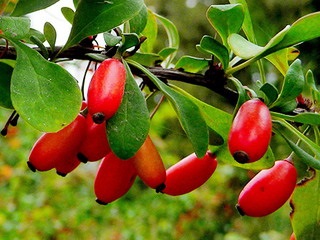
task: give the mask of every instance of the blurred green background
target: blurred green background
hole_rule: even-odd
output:
[[[292,231],[289,218],[290,208],[288,204],[270,216],[258,219],[240,216],[234,207],[239,193],[253,173],[249,171],[220,164],[213,176],[204,186],[185,196],[173,197],[162,195],[147,187],[138,179],[128,193],[122,198],[106,206],[96,204],[93,189],[93,182],[98,163],[82,164],[73,172],[64,178],[56,175],[54,171],[42,173],[38,172],[34,173],[29,170],[26,163],[30,149],[40,134],[21,119],[17,127],[10,127],[8,136],[0,138],[0,239],[106,239],[110,240],[131,239],[137,240],[141,239],[154,240],[162,239],[233,240],[256,240],[277,240],[288,239]],[[186,54],[190,55],[201,56],[196,50],[195,46],[204,34],[215,35],[214,31],[205,18],[205,12],[210,4],[228,3],[224,1],[194,0],[155,1],[146,0],[147,5],[158,13],[172,20],[180,32],[181,46],[178,56]],[[319,9],[319,2],[306,0],[300,1],[278,1],[274,0],[260,1],[248,0],[259,42],[262,45],[274,34],[303,15]],[[153,119],[150,134],[161,154],[167,168],[192,152],[192,148],[180,126],[173,110],[168,104],[164,103]],[[314,69],[317,80],[319,74],[316,68],[319,58],[319,41],[315,40],[301,45],[299,48],[302,52],[300,57],[305,67]],[[180,84],[201,99],[211,104],[221,106],[227,111],[232,111],[232,108],[225,99],[203,88]],[[238,74],[241,80],[246,79],[248,84],[257,78],[255,66]],[[277,158],[286,157],[289,151],[275,139],[273,145]],[[278,73],[266,62],[267,76],[277,80]],[[11,112],[0,108],[0,123],[4,125]],[[159,43],[165,41],[159,37]]]

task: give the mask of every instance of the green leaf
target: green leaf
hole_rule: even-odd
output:
[[[71,24],[73,24],[73,21],[75,13],[74,10],[68,7],[63,7],[62,6],[61,11],[66,20]]]
[[[309,178],[305,179],[296,186],[295,190],[291,199],[291,204],[293,211],[290,216],[292,225],[296,238],[300,240],[306,240],[317,239],[320,235],[320,229],[319,227],[320,217],[319,213],[320,209],[320,182],[319,171],[313,171],[313,175]]]
[[[139,35],[144,29],[146,26],[148,18],[148,9],[146,8],[142,8],[139,14],[137,15],[129,21],[130,25],[130,32],[135,33]]]
[[[222,65],[223,69],[227,69],[229,64],[229,53],[227,48],[219,42],[212,37],[207,35],[206,35],[204,36],[203,36],[200,42],[200,47],[204,50],[212,55],[213,55],[218,58]]]
[[[167,65],[171,63],[171,62],[175,56],[176,53],[179,48],[180,39],[178,30],[177,29],[175,25],[168,19],[164,17],[157,14],[155,14],[156,17],[160,22],[163,26],[167,34],[168,38],[168,45],[167,49],[171,49],[174,50],[168,57],[167,61]],[[160,56],[164,56],[162,55],[159,53]]]
[[[78,5],[80,1],[80,0],[73,0],[73,4],[76,9]]]
[[[137,34],[133,33],[125,33],[123,34],[122,35],[122,43],[119,48],[119,52],[122,53],[129,49],[129,48],[137,46],[140,42],[139,37]]]
[[[143,42],[143,43],[140,48],[140,51],[143,53],[152,53],[157,39],[158,31],[157,19],[155,13],[148,9],[148,16],[146,25],[144,29],[141,34],[142,35],[147,37],[147,40]]]
[[[311,112],[306,112],[300,113],[296,115],[287,115],[282,113],[272,112],[271,113],[272,115],[278,117],[292,122],[296,122],[305,124],[316,125],[320,125],[320,114]]]
[[[320,156],[320,146],[314,142],[290,124],[285,121],[284,119],[274,118],[273,121],[274,130],[277,130],[276,125],[276,124],[280,124],[281,126],[286,128],[300,140],[298,141],[301,141],[313,152],[315,156],[319,158]],[[285,137],[284,133],[280,131],[277,132],[286,139],[284,140],[288,140],[287,139],[291,141],[290,139],[286,138]],[[296,152],[298,152],[297,154],[299,157],[299,151]],[[300,155],[301,154],[304,152],[300,151]],[[306,154],[306,160],[308,156]],[[292,149],[295,151],[295,150],[293,147]]]
[[[273,85],[269,83],[266,83],[262,85],[259,90],[263,92],[267,98],[268,100],[268,104],[272,104],[278,97],[279,93],[276,87]]]
[[[278,33],[263,47],[257,45],[249,41],[240,35],[235,33],[230,35],[228,39],[228,42],[233,52],[238,56],[244,59],[247,59],[254,58],[257,60],[273,52],[275,52],[270,50],[271,49],[275,46],[281,42],[285,35],[290,29],[290,26],[286,26],[283,30]]]
[[[148,134],[149,130],[150,122],[149,113],[144,97],[141,92],[126,62],[123,62],[126,68],[127,74],[124,98],[123,99],[119,109],[115,115],[108,121],[107,128],[107,133],[108,139],[110,146],[113,151],[119,158],[123,159],[127,159],[133,156],[139,149],[144,142]]]
[[[155,62],[159,62],[163,60],[164,59],[157,54],[147,53],[143,53],[137,52],[132,56],[128,57],[127,59],[138,62],[144,66],[153,66],[157,63]]]
[[[21,39],[27,35],[30,29],[30,19],[23,17],[12,17],[0,16],[0,29],[5,36],[9,38],[14,39],[20,40]]]
[[[38,46],[41,52],[41,55],[46,59],[50,58],[49,57],[49,53],[47,49],[41,41],[41,40],[34,36],[31,36],[30,39],[33,44],[37,45],[37,48]]]
[[[30,28],[30,29],[26,36],[25,36],[20,40],[25,43],[34,44],[31,40],[32,37],[34,37],[38,39],[41,43],[44,43],[46,40],[45,36],[44,35],[44,34],[37,30],[32,28]]]
[[[230,0],[228,1],[232,4],[241,4],[243,8],[244,14],[244,19],[243,23],[242,28],[245,34],[249,40],[250,41],[254,43],[256,43],[256,40],[253,28],[253,26],[251,18],[250,13],[246,0]]]
[[[106,33],[103,33],[104,40],[107,46],[111,46],[109,47],[115,46],[121,42],[122,38],[121,36],[117,36],[109,32],[104,32]]]
[[[277,99],[271,107],[273,108],[278,107],[276,108],[281,108],[289,102],[293,100],[303,91],[304,83],[305,83],[303,69],[302,71],[301,61],[297,58],[290,66],[286,74],[281,91]]]
[[[63,50],[64,50],[76,44],[86,37],[109,31],[110,30],[135,17],[141,10],[145,6],[143,0],[122,0],[112,1],[90,0],[84,0],[80,1],[75,13],[73,24],[69,37],[65,46]]]
[[[138,63],[132,61],[128,61],[128,63],[136,67],[142,71],[158,88],[166,97],[170,102],[176,112],[182,127],[187,135],[193,146],[195,152],[198,157],[203,157],[208,149],[208,144],[209,138],[208,131],[206,123],[203,118],[197,105],[187,97],[171,88],[162,82],[154,75],[147,69]]]
[[[244,19],[244,11],[242,5],[238,4],[228,4],[226,5],[214,5],[210,6],[207,12],[207,18],[211,24],[213,26],[220,36],[225,46],[229,46],[227,40],[228,36],[234,33],[238,33],[240,30],[242,26]]]
[[[241,82],[241,81],[234,77],[230,77],[229,79],[235,86],[237,90],[238,94],[237,104],[236,105],[234,109],[233,115],[234,117],[236,113],[243,103],[249,99],[247,92]]]
[[[201,71],[209,66],[209,60],[202,58],[198,58],[191,56],[182,56],[177,62],[175,66],[176,69],[182,69],[187,72],[189,72],[196,73]]]
[[[313,74],[311,70],[308,70],[306,76],[306,83],[304,86],[303,93],[303,97],[309,98],[315,105],[318,109],[320,106],[320,93],[316,85],[315,80]]]
[[[287,71],[288,71],[289,67],[288,61],[291,60],[295,60],[298,56],[299,55],[299,51],[295,48],[293,47],[289,47],[291,48],[282,49],[278,51],[266,56],[265,58],[275,66],[280,72],[284,77]]]
[[[51,23],[47,22],[44,25],[44,34],[46,39],[50,46],[52,52],[54,52],[56,41],[57,35],[56,31],[54,27]]]
[[[289,146],[293,151],[300,159],[303,162],[308,166],[316,169],[320,170],[320,159],[316,159],[316,158],[312,156],[297,145],[282,133],[278,130],[276,132],[282,136],[285,140]]]
[[[10,88],[11,78],[13,70],[13,67],[10,66],[2,62],[0,62],[0,106],[5,108],[12,109],[13,109],[13,106],[11,101],[10,92]]]
[[[13,72],[11,83],[11,97],[14,108],[24,120],[39,131],[48,132],[53,132],[57,131],[68,124],[75,119],[80,110],[81,104],[81,93],[78,85],[74,78],[64,69],[60,66],[46,60],[36,51],[30,48],[18,41],[11,40],[17,51],[17,60],[15,68]]]
[[[320,21],[320,12],[316,12],[304,16],[299,19],[293,23],[289,30],[285,35],[281,42],[276,45],[274,51],[277,50],[291,46],[320,37],[320,27],[319,29]]]
[[[20,16],[43,9],[44,9],[54,4],[60,0],[40,0],[42,1],[36,0],[19,0],[12,14],[10,15],[15,16]]]
[[[171,48],[167,47],[169,48],[163,48],[158,54],[161,58],[165,59],[169,57],[171,54],[171,56],[175,54],[177,50],[176,48]]]
[[[270,167],[274,164],[275,159],[272,151],[270,147],[268,148],[267,152],[260,160],[253,163],[241,164],[235,161],[228,148],[227,141],[230,129],[232,123],[233,117],[232,115],[228,113],[203,102],[180,89],[179,88],[179,92],[186,96],[196,104],[199,108],[203,117],[205,120],[208,127],[212,129],[216,133],[220,135],[223,140],[223,144],[220,146],[210,146],[210,150],[215,153],[219,161],[223,162],[223,163],[246,169],[254,169],[258,170]]]

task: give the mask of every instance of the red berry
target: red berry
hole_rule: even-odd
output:
[[[94,184],[94,188],[95,194],[97,198],[96,201],[100,204],[107,204],[116,200],[121,197],[128,192],[134,182],[136,176],[136,172],[131,159],[123,160],[119,158],[112,152],[110,152],[103,158],[99,166],[95,179]]]
[[[161,192],[173,196],[185,194],[194,190],[204,184],[211,176],[214,172],[217,166],[217,161],[216,156],[209,152],[207,152],[203,158],[198,158],[195,153],[188,156],[169,168],[167,171],[167,175],[165,183],[165,187]]]
[[[30,153],[28,164],[29,168],[33,171],[37,170],[40,171],[46,171],[56,167],[58,163],[61,164],[71,158],[75,157],[82,142],[85,136],[86,130],[86,122],[84,117],[80,113],[75,120],[70,124],[64,128],[57,132],[53,133],[46,133],[41,136],[36,142],[33,147]]]
[[[163,188],[163,185],[166,179],[166,170],[163,163],[162,159],[157,150],[149,135],[144,143],[132,159],[134,165],[138,175],[143,182],[148,186],[152,188]]]
[[[237,207],[241,215],[247,215],[253,217],[260,217],[265,216],[272,213],[278,209],[289,199],[295,188],[296,184],[297,177],[297,173],[296,169],[292,163],[286,160],[280,160],[275,162],[275,165],[271,168],[260,171],[256,176],[252,178],[250,182],[244,187],[239,196]]]
[[[87,116],[86,120],[87,132],[86,137],[82,143],[79,149],[78,157],[80,161],[84,162],[91,161],[96,161],[102,159],[105,155],[106,157],[107,153],[111,151],[107,138],[106,133],[106,122],[99,124],[94,123],[91,117],[92,116]]]
[[[75,155],[74,155],[67,158],[61,159],[61,160],[55,163],[55,167],[57,174],[64,177],[69,173],[71,172],[79,166],[81,162],[78,159]]]
[[[95,123],[99,124],[108,119],[112,117],[117,111],[121,103],[124,93],[126,76],[126,72],[123,63],[116,59],[110,58],[103,61],[99,66],[95,72],[92,78],[88,88],[88,95],[87,99],[88,103],[88,109],[89,113],[92,117]]]
[[[238,111],[233,121],[229,135],[228,142],[228,146],[231,154],[233,155],[234,159],[240,163],[247,163],[256,161],[260,159],[266,152],[268,148],[270,142],[272,131],[272,123],[271,116],[270,112],[268,108],[261,100],[257,99],[251,99],[243,104]]]

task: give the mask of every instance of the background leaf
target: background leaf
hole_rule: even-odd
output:
[[[179,48],[180,39],[178,30],[177,29],[173,22],[172,22],[168,19],[160,15],[156,14],[155,15],[159,22],[160,21],[164,28],[167,34],[168,38],[168,46],[165,48],[173,50],[168,56],[168,58],[166,64],[169,65],[175,56],[177,51]],[[158,54],[163,57],[163,56],[161,53],[162,51]]]
[[[200,47],[207,52],[214,56],[218,58],[222,65],[223,70],[224,69],[227,69],[229,64],[229,53],[227,48],[219,42],[212,37],[207,35],[206,35],[204,36],[203,36],[200,42]]]
[[[148,9],[146,8],[142,8],[139,13],[139,14],[134,17],[129,21],[130,27],[130,32],[134,33],[139,34],[143,31],[146,26],[148,18]]]
[[[176,69],[180,69],[180,68],[187,72],[189,72],[196,73],[201,71],[209,66],[209,60],[202,58],[198,58],[190,56],[182,56],[177,62],[175,66]]]
[[[28,33],[30,29],[30,19],[23,17],[8,17],[0,16],[0,28],[4,35],[12,39],[16,39],[19,40],[26,36]]]
[[[19,0],[14,10],[11,15],[14,16],[21,16],[29,13],[34,12],[38,10],[44,9],[54,4],[60,0],[40,0],[42,1],[36,0]]]
[[[303,183],[298,184],[294,192],[291,200],[291,204],[293,207],[293,211],[291,215],[291,220],[296,239],[302,240],[317,239],[320,235],[320,229],[319,227],[320,217],[319,213],[320,209],[320,188],[319,190],[320,182],[319,171],[314,171],[313,175],[310,179],[306,179]]]
[[[266,101],[267,99],[267,105],[272,104],[278,97],[279,93],[276,87],[273,85],[269,83],[266,83],[262,85],[259,89],[259,90],[263,92],[267,98]]]
[[[222,39],[224,45],[228,47],[228,43],[227,40],[228,36],[234,33],[238,33],[240,30],[242,26],[244,18],[244,14],[243,10],[242,5],[238,4],[228,4],[224,5],[211,5],[207,11],[207,18],[211,24],[219,34]]]
[[[281,42],[275,46],[276,51],[277,50],[298,44],[316,38],[320,37],[320,27],[319,29],[320,21],[320,12],[316,12],[304,16],[299,19],[293,23],[289,30],[285,35]]]
[[[81,0],[78,5],[75,14],[72,28],[68,39],[64,49],[66,49],[76,44],[86,37],[108,31],[120,25],[126,21],[131,19],[137,15],[141,10],[145,6],[143,0],[121,0],[113,1],[89,0]]]
[[[15,68],[13,72],[11,83],[11,97],[13,105],[15,109],[25,121],[38,130],[45,132],[53,132],[57,131],[74,120],[79,112],[81,104],[81,93],[78,85],[74,78],[63,68],[56,64],[45,60],[39,53],[23,44],[18,41],[11,41],[14,45],[17,51],[17,60]]]
[[[54,52],[56,41],[57,35],[56,31],[54,27],[51,23],[47,22],[44,25],[44,34],[46,39],[50,46],[52,52]]]
[[[66,20],[71,24],[73,24],[73,21],[75,13],[76,12],[72,11],[74,10],[68,7],[62,7],[61,10],[61,12]]]
[[[290,101],[295,99],[303,90],[304,84],[305,83],[303,69],[302,71],[301,61],[297,58],[290,66],[285,76],[282,88],[280,93],[277,99],[271,107],[274,108],[274,107],[281,108],[285,105]]]
[[[144,142],[147,136],[149,131],[150,123],[149,112],[147,108],[146,102],[126,62],[124,62],[126,69],[127,75],[126,80],[125,93],[121,105],[117,112],[112,118],[108,120],[107,127],[107,133],[108,139],[110,146],[113,151],[119,158],[123,159],[127,159],[133,156],[139,149]]]
[[[147,22],[145,27],[141,34],[142,35],[147,37],[147,40],[143,42],[140,48],[140,51],[143,53],[152,53],[157,39],[158,33],[158,28],[156,15],[149,9],[148,8]]]
[[[272,115],[289,121],[296,122],[313,125],[320,125],[320,114],[311,112],[306,112],[300,113],[296,115],[288,115],[280,113],[275,112],[271,112]]]
[[[254,34],[253,26],[251,18],[250,13],[246,0],[230,0],[228,1],[232,4],[241,4],[244,12],[244,18],[242,26],[242,28],[245,34],[249,40],[250,41],[254,43],[256,43],[255,32]]]

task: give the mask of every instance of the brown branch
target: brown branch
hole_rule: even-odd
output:
[[[214,66],[210,67],[205,74],[202,74],[186,72],[180,69],[167,69],[159,66],[157,67],[148,67],[149,70],[156,76],[163,81],[172,80],[205,87],[220,95],[224,97],[229,101],[234,104],[237,100],[237,93],[231,89],[225,86],[226,81],[223,70]],[[57,59],[84,60],[93,60],[88,54],[106,54],[106,50],[98,50],[81,46],[75,46],[64,51],[60,54],[61,47],[56,47],[55,51],[52,53],[49,47],[48,50],[50,56],[56,56]],[[0,52],[4,52],[3,57],[1,58],[10,59],[16,59],[16,52],[14,48],[9,46],[6,50],[4,46],[0,46]],[[143,73],[137,69],[132,68],[132,72],[138,76],[146,79]],[[40,49],[36,48],[34,49],[40,52]]]

